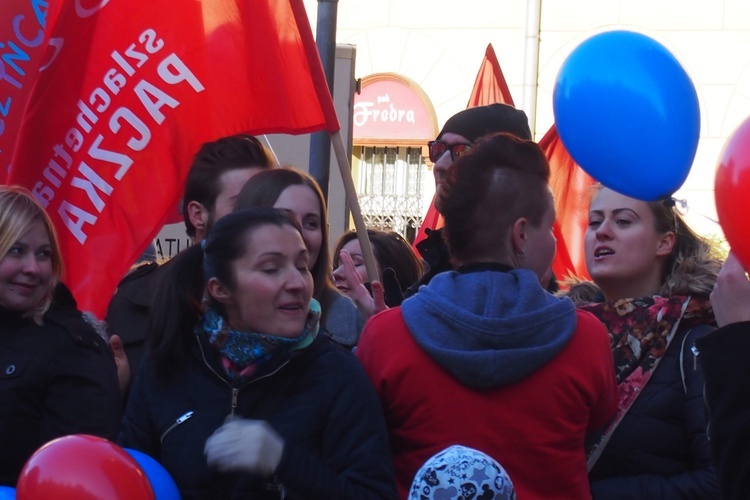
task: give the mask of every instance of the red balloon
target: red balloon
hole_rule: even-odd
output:
[[[747,218],[750,213],[750,118],[747,118],[733,134],[725,146],[720,159],[715,178],[715,199],[719,221],[726,238],[732,249],[746,269],[750,269],[750,226],[747,222]]]
[[[21,500],[32,499],[85,500],[105,499],[110,500],[154,500],[154,495],[147,476],[135,460],[124,450],[106,439],[89,435],[78,434],[58,438],[44,445],[33,454],[22,469],[16,489],[16,499]]]

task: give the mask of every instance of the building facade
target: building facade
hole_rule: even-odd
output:
[[[668,48],[693,79],[699,98],[701,117],[700,143],[689,177],[675,197],[687,200],[689,223],[703,235],[720,235],[713,196],[714,173],[722,148],[735,129],[750,113],[750,3],[740,0],[520,0],[340,0],[337,5],[337,42],[356,46],[355,76],[363,81],[363,93],[377,79],[403,82],[433,115],[432,136],[424,138],[425,129],[410,131],[408,126],[394,122],[387,123],[399,136],[377,137],[357,129],[355,108],[353,169],[365,212],[371,216],[372,225],[405,229],[416,209],[407,199],[426,205],[432,194],[431,174],[425,151],[420,150],[450,116],[465,108],[487,45],[492,44],[517,107],[528,113],[535,138],[539,140],[553,123],[552,98],[556,77],[567,55],[591,35],[615,29],[629,29],[650,36]],[[316,26],[318,0],[304,0],[312,26]],[[388,105],[385,119],[400,116],[394,103],[395,116]],[[391,220],[386,220],[388,210],[394,210]],[[356,96],[355,105],[364,100]]]

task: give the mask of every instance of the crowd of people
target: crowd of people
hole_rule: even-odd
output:
[[[378,274],[369,276],[356,232],[344,233],[330,253],[326,202],[316,181],[301,169],[275,165],[259,140],[243,133],[207,143],[197,152],[184,186],[183,211],[191,246],[167,262],[139,265],[122,279],[103,323],[81,313],[66,286],[55,227],[29,191],[17,186],[0,186],[0,462],[0,485],[14,486],[25,462],[37,448],[55,437],[82,433],[104,437],[157,459],[171,475],[184,498],[637,499],[737,499],[750,497],[750,458],[745,437],[750,436],[750,373],[740,367],[750,339],[750,282],[740,262],[731,254],[722,265],[712,245],[689,229],[669,198],[647,203],[599,186],[592,192],[584,244],[590,282],[568,279],[557,293],[550,293],[556,205],[549,186],[550,167],[540,147],[532,141],[525,113],[503,104],[466,109],[451,118],[428,148],[436,183],[435,204],[445,223],[414,250],[399,234],[368,230]]]

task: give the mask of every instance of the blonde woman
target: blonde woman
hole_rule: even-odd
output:
[[[53,296],[63,270],[59,247],[54,228],[47,214],[26,189],[13,186],[0,186],[0,451],[0,484],[13,486],[25,462],[35,450],[50,440],[68,434],[86,433],[112,439],[116,436],[121,414],[117,371],[113,355],[106,341],[85,322],[69,296],[66,302]]]
[[[714,318],[708,298],[721,264],[711,256],[710,246],[687,226],[669,200],[649,202],[633,199],[606,188],[600,188],[590,204],[588,228],[585,237],[586,264],[594,283],[571,287],[571,293],[581,309],[592,313],[604,323],[610,333],[620,396],[617,415],[610,423],[593,436],[588,457],[593,498],[622,499],[650,498],[657,499],[718,498],[719,492],[706,435],[706,419],[702,394],[703,379],[699,365],[695,363],[691,349],[696,340],[713,330]]]

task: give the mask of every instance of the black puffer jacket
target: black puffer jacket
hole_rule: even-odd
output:
[[[713,327],[703,325],[677,331],[666,353],[647,384],[613,434],[602,455],[590,475],[593,499],[720,499],[717,480],[712,463],[706,432],[707,421],[703,398],[703,378],[699,367],[695,363],[691,348],[697,340],[712,331]]]
[[[80,312],[71,307],[54,307],[45,315],[42,327],[14,312],[0,308],[0,485],[14,485],[25,462],[42,444],[63,435],[85,433],[112,439],[116,437],[121,417],[120,393],[113,355],[108,345],[82,318]]]
[[[237,417],[267,420],[286,442],[283,455],[276,472],[276,484],[283,484],[287,498],[341,499],[372,498],[396,498],[395,481],[386,428],[378,400],[362,368],[352,354],[320,334],[312,344],[271,375],[254,380],[235,390],[218,374],[223,372],[216,362],[213,349],[197,338],[188,368],[183,375],[168,382],[157,382],[147,358],[132,390],[119,442],[123,447],[138,449],[159,460],[175,479],[184,499],[261,498],[279,498],[279,492],[267,479],[246,474],[227,474],[208,467],[204,453],[205,442],[232,412]]]
[[[428,269],[419,281],[410,285],[408,289],[403,293],[402,300],[415,294],[422,285],[427,285],[432,279],[436,275],[453,269],[449,249],[443,238],[443,229],[431,230],[427,228],[426,233],[427,237],[416,245],[417,249]],[[388,288],[388,282],[384,283],[387,295],[390,291]],[[401,304],[399,302],[389,306],[394,307]]]

